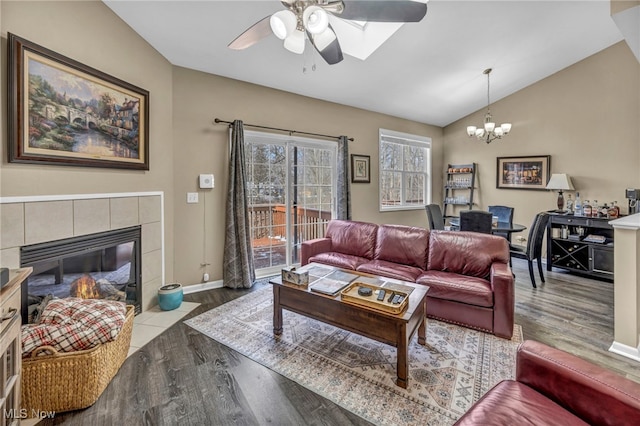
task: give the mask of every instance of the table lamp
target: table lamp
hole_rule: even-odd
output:
[[[563,174],[552,174],[552,175],[545,189],[558,190],[557,208],[560,210],[564,210],[564,203],[563,190],[574,190],[571,178],[567,174],[561,173]]]

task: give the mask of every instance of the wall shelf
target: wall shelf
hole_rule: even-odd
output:
[[[457,212],[455,207],[465,207],[469,210],[473,209],[474,202],[475,180],[477,168],[477,163],[469,164],[448,164],[444,186],[443,215],[445,218],[450,217],[457,217]],[[447,207],[452,206],[450,211]]]

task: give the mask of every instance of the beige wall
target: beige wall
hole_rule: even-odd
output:
[[[6,73],[2,75],[1,115],[2,139],[0,146],[0,197],[15,196],[128,192],[139,191],[163,191],[165,195],[165,259],[167,280],[173,280],[173,164],[170,153],[172,149],[172,66],[100,1],[53,2],[5,1],[0,5],[2,44],[1,68],[5,71],[7,64],[7,32],[12,33],[149,91],[150,95],[150,171],[133,171],[98,168],[72,167],[7,163],[6,144]]]
[[[496,189],[496,157],[507,156],[551,155],[551,173],[569,173],[583,201],[597,199],[600,203],[615,201],[624,206],[623,213],[627,211],[624,189],[629,187],[640,188],[640,70],[640,65],[623,41],[493,104],[490,110],[498,123],[509,121],[513,123],[513,130],[505,139],[495,141],[488,145],[466,135],[466,125],[482,124],[485,108],[444,128],[444,162],[460,163],[479,162],[478,208],[485,209],[490,204],[502,204],[515,207],[515,222],[529,225],[537,211],[555,209],[557,194],[547,191],[535,191]]]
[[[346,135],[356,139],[349,145],[351,153],[371,155],[371,184],[352,184],[353,219],[381,223],[396,223],[426,227],[426,217],[423,209],[403,212],[383,213],[378,212],[378,129],[383,128],[431,137],[434,148],[434,170],[442,169],[442,132],[440,128],[297,95],[204,73],[176,67],[173,76],[175,191],[177,201],[175,205],[176,224],[175,231],[176,244],[175,263],[176,277],[186,283],[199,283],[205,270],[200,264],[206,259],[211,280],[221,279],[224,236],[224,210],[228,156],[228,126],[212,124],[214,117],[229,121],[239,119],[247,123],[333,135]],[[197,179],[199,173],[211,173],[215,175],[216,187],[211,190],[198,190]],[[200,192],[200,204],[186,204],[186,192]],[[436,191],[441,185],[441,177],[438,173]]]

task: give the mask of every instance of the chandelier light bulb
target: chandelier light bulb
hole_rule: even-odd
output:
[[[309,6],[304,10],[303,15],[303,23],[305,28],[312,34],[319,34],[324,32],[327,28],[329,24],[329,20],[327,12],[321,8],[317,6]]]
[[[495,127],[495,123],[493,122],[486,122],[484,125],[484,129],[489,133],[494,131]]]
[[[475,135],[476,131],[476,126],[467,126],[467,133],[470,137]]]
[[[512,125],[511,123],[503,123],[501,126],[502,129],[505,135],[509,133],[511,129]]]
[[[501,127],[496,127],[494,131],[495,135],[499,137],[502,136],[503,136],[504,132],[502,127],[500,126]]]
[[[295,15],[292,11],[288,10],[283,10],[273,14],[270,19],[270,24],[272,31],[279,39],[284,40],[295,31],[297,23],[297,19]]]

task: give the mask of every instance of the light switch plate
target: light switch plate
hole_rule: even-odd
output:
[[[196,192],[188,192],[187,195],[187,203],[198,203],[198,193]]]
[[[200,174],[199,177],[199,184],[200,188],[205,189],[215,188],[214,187],[214,175],[212,174]]]

